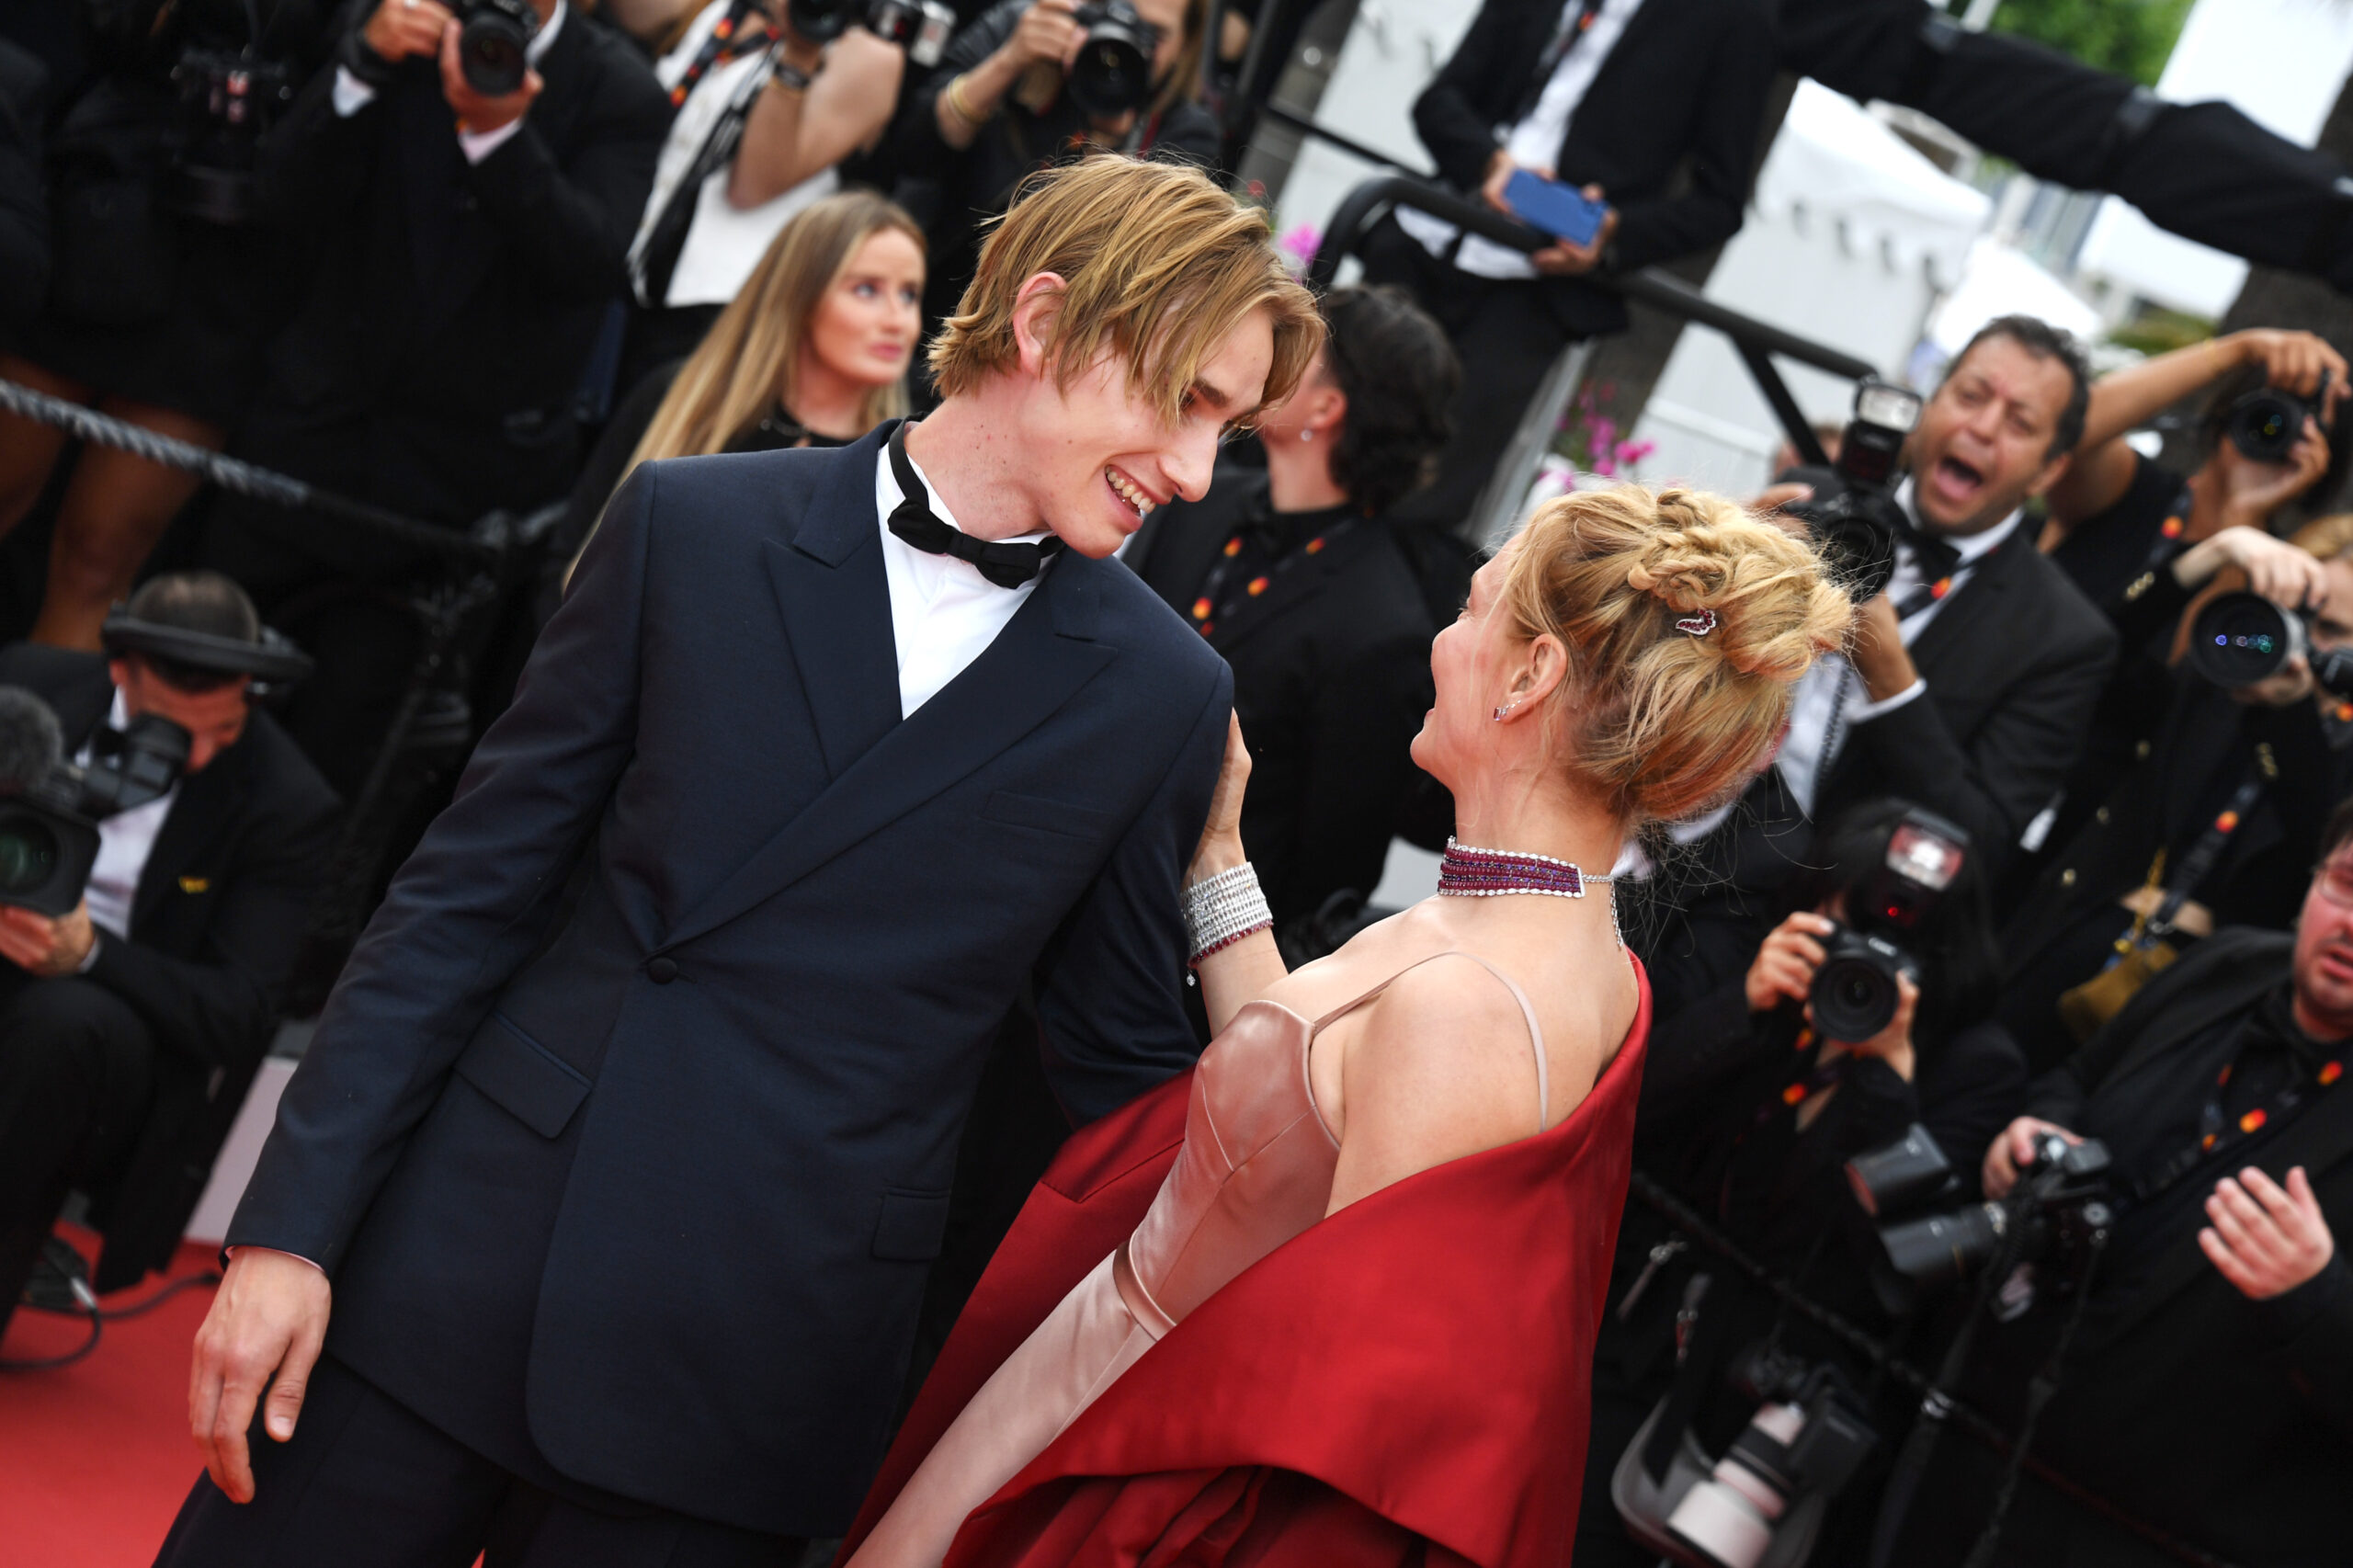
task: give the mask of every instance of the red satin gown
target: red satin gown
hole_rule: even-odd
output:
[[[1073,1137],[1036,1191],[980,1285],[902,1432],[846,1545],[852,1568],[1070,1564],[1565,1563],[1574,1530],[1587,1426],[1590,1359],[1624,1192],[1649,1003],[1646,980],[1630,1034],[1589,1095],[1558,1127],[1543,1127],[1545,1060],[1536,1019],[1518,986],[1472,954],[1450,954],[1487,968],[1520,1002],[1534,1047],[1534,1136],[1421,1173],[1326,1217],[1337,1148],[1313,1101],[1308,1067],[1316,1035],[1391,983],[1313,1022],[1275,1003],[1248,1004],[1209,1047],[1195,1072]]]

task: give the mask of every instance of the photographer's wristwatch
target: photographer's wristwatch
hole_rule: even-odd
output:
[[[395,74],[395,65],[376,51],[367,41],[362,29],[355,28],[344,35],[335,55],[335,62],[361,83],[370,87],[381,89],[390,85]]]

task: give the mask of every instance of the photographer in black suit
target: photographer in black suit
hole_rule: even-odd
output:
[[[168,1259],[268,1042],[313,885],[324,866],[335,800],[274,722],[248,703],[250,671],[286,666],[289,655],[261,646],[257,616],[237,587],[213,573],[189,573],[154,578],[109,623],[111,658],[22,643],[0,652],[0,684],[28,688],[56,713],[67,755],[103,748],[132,717],[158,714],[189,732],[188,770],[169,795],[100,822],[101,847],[81,907],[61,918],[0,905],[0,1323],[5,1320],[70,1187],[92,1190],[108,1244],[97,1278],[102,1290],[126,1286]],[[154,653],[159,628],[176,656]]]
[[[2353,1278],[2332,1237],[2353,1211],[2353,1096],[2341,1087],[2353,1027],[2353,804],[2330,818],[2294,936],[2234,927],[2219,932],[2149,984],[2084,1050],[2033,1087],[2026,1111],[1985,1153],[1983,1182],[1990,1197],[2008,1192],[2038,1131],[2099,1138],[2109,1146],[2117,1222],[2033,1443],[2036,1456],[2140,1518],[2227,1560],[2275,1568],[2314,1568],[2345,1561],[2340,1482],[2353,1462]],[[2029,1568],[2132,1568],[2176,1561],[2027,1478],[2009,1514],[1998,1561]],[[1996,1461],[1977,1445],[1947,1439],[1929,1472],[1897,1562],[1927,1565],[1959,1562],[1984,1524]],[[1961,1397],[2011,1424],[2067,1312],[2049,1301],[2006,1328],[1989,1327]]]
[[[580,458],[572,399],[608,305],[624,289],[624,255],[646,199],[669,107],[649,71],[626,42],[561,0],[539,0],[523,85],[500,97],[484,96],[460,68],[456,21],[436,0],[381,0],[340,43],[337,64],[315,75],[261,150],[262,199],[282,222],[315,236],[319,265],[291,324],[272,345],[265,386],[236,445],[241,456],[404,514],[462,528],[494,508],[525,510],[563,495]],[[289,726],[333,781],[356,784],[410,662],[413,632],[397,591],[429,560],[406,546],[339,529],[266,504],[230,501],[214,516],[212,558],[321,661],[320,674],[289,711]]]
[[[1409,210],[1375,227],[1363,248],[1368,280],[1404,284],[1446,325],[1463,364],[1473,369],[1453,407],[1455,433],[1433,485],[1407,506],[1410,516],[1460,523],[1474,502],[1547,369],[1571,339],[1622,331],[1628,318],[1619,297],[1578,279],[1595,271],[1631,270],[1706,250],[1738,231],[1773,60],[1768,7],[1748,0],[1486,0],[1455,52],[1415,105],[1415,127],[1446,181],[1505,211],[1504,184],[1520,167],[1577,186],[1608,210],[1591,245],[1560,243],[1527,257]]]
[[[1228,468],[1199,503],[1178,502],[1155,513],[1127,554],[1128,562],[1223,656],[1234,672],[1236,712],[1253,756],[1253,792],[1245,804],[1245,831],[1279,930],[1344,889],[1368,896],[1379,881],[1400,808],[1416,775],[1408,749],[1432,699],[1428,650],[1435,632],[1411,563],[1388,517],[1424,480],[1447,434],[1445,411],[1461,374],[1440,327],[1395,289],[1343,289],[1321,301],[1330,336],[1298,393],[1258,423],[1267,463],[1262,475]]]
[[[1799,687],[1779,755],[1721,826],[1688,837],[1700,866],[1679,914],[1643,943],[1662,1018],[1734,977],[1756,949],[1784,882],[1806,860],[1810,826],[1861,801],[1890,795],[1912,801],[1967,829],[1987,875],[1996,879],[2029,822],[2052,799],[2077,751],[2115,655],[2116,632],[2024,531],[2024,505],[2063,475],[2082,425],[2089,379],[2074,342],[2034,318],[2009,316],[1991,322],[1970,341],[1925,406],[1905,453],[1910,474],[1893,495],[1904,522],[1889,585],[1861,607],[1850,655],[1825,659]]]

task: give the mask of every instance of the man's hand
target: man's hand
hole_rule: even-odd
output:
[[[2250,526],[2229,526],[2180,555],[2172,570],[2182,587],[2197,589],[2225,566],[2236,567],[2245,574],[2251,590],[2288,608],[2321,608],[2327,600],[2328,580],[2322,563],[2310,553]]]
[[[1882,590],[1859,608],[1854,622],[1850,660],[1864,681],[1870,701],[1882,701],[1910,688],[1920,677],[1902,639],[1900,620],[1891,600]]]
[[[263,1247],[240,1247],[233,1252],[226,1274],[195,1340],[189,1390],[190,1427],[214,1483],[234,1503],[250,1502],[256,1493],[246,1437],[257,1404],[267,1388],[266,1430],[278,1443],[291,1439],[328,1323],[332,1290],[324,1271],[301,1258]]]
[[[465,78],[460,60],[459,46],[461,29],[454,20],[448,21],[440,40],[440,69],[446,99],[455,113],[460,131],[476,135],[498,130],[522,118],[545,84],[537,73],[527,68],[522,85],[516,92],[489,98],[475,91]]]
[[[1615,237],[1620,216],[1614,207],[1605,208],[1599,227],[1590,244],[1579,244],[1563,239],[1530,255],[1529,259],[1537,272],[1544,276],[1577,276],[1591,272],[1600,266],[1604,254]],[[1588,184],[1580,192],[1589,201],[1599,203],[1605,199],[1602,187]]]
[[[2020,1171],[2035,1163],[2037,1140],[2047,1134],[2056,1133],[2072,1144],[2081,1144],[2082,1139],[2073,1131],[2040,1119],[2020,1116],[2003,1131],[1989,1147],[1981,1170],[1982,1187],[1987,1199],[1996,1200],[2006,1198],[2015,1186]]]
[[[2259,462],[2250,460],[2225,439],[2212,458],[2221,476],[2222,522],[2226,526],[2265,527],[2273,514],[2317,483],[2326,470],[2330,452],[2317,425],[2307,416],[2301,436],[2283,462]]]
[[[1073,19],[1077,0],[1034,0],[1019,17],[1014,33],[1001,48],[1011,64],[1024,67],[1039,61],[1066,67],[1083,43],[1085,32]]]
[[[2308,397],[2316,391],[2324,370],[2331,379],[2323,414],[2325,422],[2348,391],[2348,369],[2347,359],[2327,341],[2310,332],[2275,329],[2252,329],[2232,335],[2228,341],[2240,351],[2244,362],[2262,364],[2268,384]]]
[[[1790,914],[1764,940],[1745,979],[1745,993],[1751,1012],[1764,1012],[1787,1000],[1803,1004],[1809,995],[1814,976],[1826,955],[1821,940],[1835,932],[1836,923],[1821,915],[1802,911]]]
[[[66,915],[53,918],[16,905],[0,905],[0,956],[29,973],[41,978],[57,978],[77,972],[97,939],[85,903]]]
[[[362,40],[370,51],[389,63],[411,57],[429,58],[442,51],[443,37],[453,22],[452,12],[437,0],[382,0],[362,28]]]
[[[2283,1294],[2316,1277],[2333,1257],[2333,1238],[2303,1166],[2290,1170],[2285,1189],[2258,1169],[2249,1166],[2236,1179],[2222,1177],[2205,1205],[2211,1225],[2199,1232],[2199,1244],[2223,1277],[2251,1300],[2263,1301]]]

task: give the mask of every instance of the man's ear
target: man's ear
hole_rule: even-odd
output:
[[[119,688],[127,688],[131,683],[134,669],[127,658],[116,657],[109,660],[108,668],[112,682]]]
[[[1051,335],[1066,286],[1065,278],[1053,272],[1040,272],[1024,280],[1017,293],[1011,319],[1020,370],[1034,379],[1046,376],[1051,358]]]
[[[2041,496],[2068,472],[2074,454],[2072,450],[2050,460],[2029,486],[2027,494],[2029,498]]]

